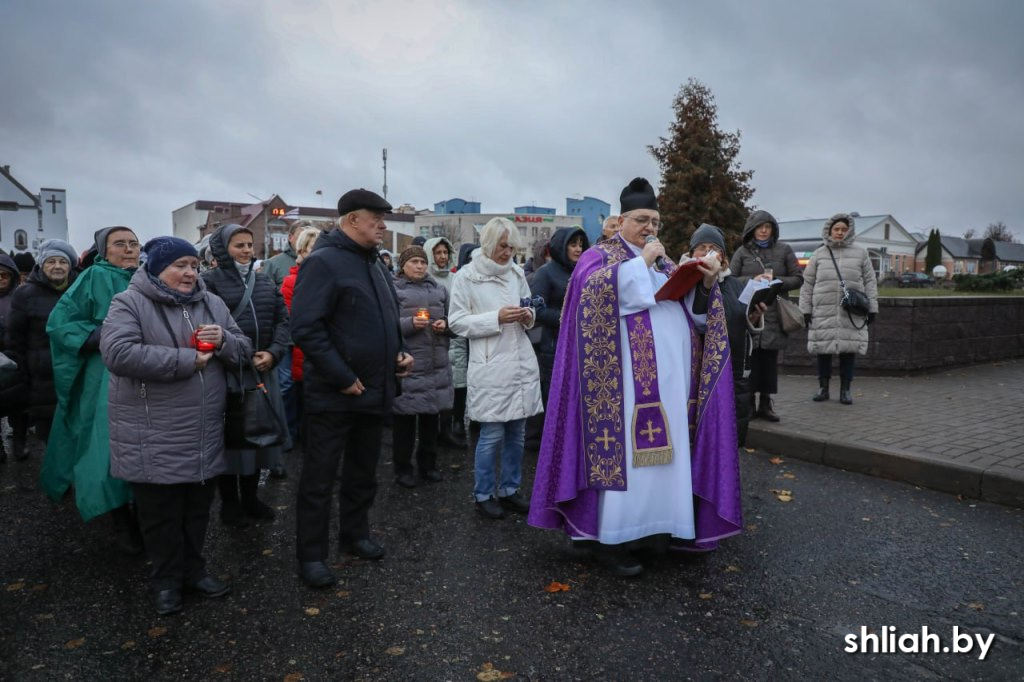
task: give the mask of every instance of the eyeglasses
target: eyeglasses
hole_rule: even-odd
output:
[[[137,249],[140,247],[140,243],[137,241],[133,241],[117,240],[110,245],[122,250],[130,248],[133,249]]]
[[[712,252],[720,255],[724,255],[723,250],[714,245],[706,244],[702,244],[693,248],[692,255],[697,256],[702,256]]]
[[[0,271],[0,280],[8,280],[12,279],[12,277],[11,273],[4,271]]]
[[[647,215],[635,216],[629,215],[628,218],[642,227],[645,227],[650,224],[656,229],[659,229],[661,225],[661,221],[657,218]]]

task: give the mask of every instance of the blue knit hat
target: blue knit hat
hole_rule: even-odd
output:
[[[167,267],[180,258],[187,256],[198,258],[198,253],[194,245],[183,239],[170,236],[163,236],[152,239],[146,243],[143,249],[146,255],[145,267],[150,274],[157,276]]]

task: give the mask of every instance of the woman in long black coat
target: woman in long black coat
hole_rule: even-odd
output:
[[[209,239],[209,248],[218,265],[215,269],[204,272],[202,277],[209,291],[224,299],[239,327],[251,341],[254,351],[250,365],[259,372],[276,408],[280,426],[287,424],[276,371],[271,371],[291,349],[289,318],[283,298],[274,281],[264,274],[254,271],[253,232],[235,223],[221,226]],[[239,527],[248,525],[247,516],[262,520],[274,519],[274,511],[257,497],[257,492],[261,468],[273,469],[281,465],[284,451],[291,446],[287,442],[282,445],[246,450],[227,450],[228,473],[219,477],[218,483],[222,499],[221,518],[224,523]],[[250,278],[255,278],[249,302],[238,311]]]

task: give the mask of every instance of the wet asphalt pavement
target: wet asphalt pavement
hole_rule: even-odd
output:
[[[182,614],[157,617],[147,596],[145,560],[120,556],[111,544],[107,519],[83,525],[70,499],[54,506],[37,491],[38,457],[0,467],[0,680],[624,680],[933,679],[1007,680],[1024,679],[1024,512],[798,461],[741,450],[746,532],[710,555],[649,557],[642,577],[625,580],[606,575],[558,534],[530,528],[521,516],[491,522],[475,514],[471,499],[472,471],[465,453],[442,451],[446,481],[409,490],[393,485],[388,450],[384,451],[372,528],[389,553],[380,563],[338,558],[339,586],[322,592],[307,589],[294,574],[294,500],[299,453],[293,453],[290,479],[269,482],[260,494],[279,511],[276,521],[236,531],[222,527],[214,512],[207,543],[208,567],[235,587],[229,597],[206,602],[189,596]],[[844,637],[865,625],[873,633],[919,633],[925,625],[951,647],[953,629],[993,638],[985,660],[978,660],[978,644],[968,654],[846,653]],[[529,481],[536,456],[526,455]]]

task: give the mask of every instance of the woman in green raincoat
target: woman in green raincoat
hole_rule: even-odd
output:
[[[41,468],[40,483],[43,491],[56,502],[73,486],[78,510],[85,521],[112,511],[118,546],[127,553],[137,554],[142,551],[141,541],[130,505],[131,491],[128,483],[109,476],[108,373],[99,353],[100,331],[113,297],[127,288],[132,275],[139,265],[140,244],[131,228],[114,225],[95,232],[96,258],[61,298],[50,315],[46,329],[50,339],[54,378],[58,403],[48,447]]]

